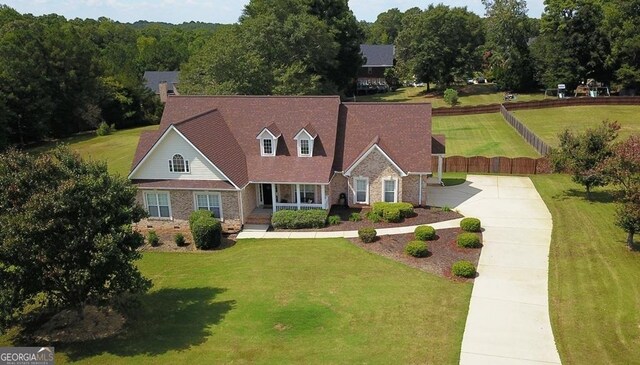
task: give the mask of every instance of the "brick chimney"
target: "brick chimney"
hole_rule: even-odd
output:
[[[166,103],[168,96],[168,85],[166,81],[164,81],[159,84],[159,93],[160,99],[162,103]]]

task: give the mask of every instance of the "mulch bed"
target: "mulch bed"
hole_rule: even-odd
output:
[[[211,250],[201,250],[197,249],[195,245],[190,241],[189,236],[186,246],[179,246],[171,239],[163,239],[161,238],[159,246],[154,247],[148,244],[146,244],[139,250],[149,252],[212,252],[222,250],[231,247],[235,245],[236,241],[237,234],[224,234],[223,232],[221,246],[215,249]]]
[[[471,282],[474,280],[457,277],[451,273],[451,267],[454,262],[461,260],[471,261],[477,267],[481,249],[471,249],[461,248],[457,246],[456,239],[457,235],[463,231],[459,228],[452,228],[450,229],[441,229],[437,230],[437,240],[427,242],[430,256],[422,258],[415,258],[404,253],[404,248],[406,244],[414,239],[414,234],[379,236],[375,242],[367,244],[362,242],[359,238],[348,239],[354,244],[366,250],[397,261],[426,272],[449,278],[453,280],[464,282]]]
[[[382,221],[378,223],[373,223],[364,216],[370,209],[356,208],[349,208],[333,206],[329,212],[329,216],[335,215],[339,215],[341,219],[340,224],[327,226],[323,228],[309,229],[275,229],[275,231],[294,231],[298,232],[311,231],[351,231],[366,227],[383,228],[387,228],[428,224],[455,219],[464,217],[460,214],[453,211],[442,211],[441,208],[433,207],[422,207],[414,209],[415,214],[413,217],[405,218],[399,223],[390,223]],[[352,213],[356,213],[361,214],[363,220],[356,222],[352,222],[348,219]]]

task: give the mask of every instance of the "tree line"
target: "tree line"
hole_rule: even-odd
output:
[[[124,128],[158,122],[162,109],[157,97],[143,86],[142,76],[145,70],[175,70],[200,48],[220,25],[195,23],[172,26],[164,24],[141,22],[132,25],[115,22],[106,18],[95,20],[68,19],[54,14],[42,16],[24,15],[4,5],[0,5],[0,150],[9,145],[23,145],[49,138],[60,138],[82,131],[94,129],[103,121],[118,128]]]
[[[623,89],[637,89],[640,82],[640,23],[640,0],[545,0],[545,11],[540,19],[529,18],[525,0],[483,0],[486,10],[485,18],[481,18],[464,8],[432,5],[425,9],[412,8],[402,12],[395,8],[380,14],[372,24],[360,22],[366,34],[366,42],[376,44],[395,44],[398,65],[397,70],[400,78],[433,83],[444,86],[479,73],[498,84],[502,89],[518,91],[539,87],[554,88],[562,82],[570,88],[592,79]]]

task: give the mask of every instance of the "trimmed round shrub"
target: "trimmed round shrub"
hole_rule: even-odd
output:
[[[176,233],[174,236],[174,242],[175,242],[177,246],[182,247],[182,246],[186,246],[186,240],[184,234],[180,233]]]
[[[327,221],[329,225],[337,225],[341,223],[341,219],[339,215],[332,215],[327,218]]]
[[[460,226],[464,231],[469,232],[480,232],[481,230],[481,224],[480,220],[476,218],[472,218],[468,217],[461,220],[460,225]]]
[[[458,235],[457,240],[457,244],[459,247],[468,248],[479,248],[480,246],[480,240],[479,236],[474,233],[462,233]]]
[[[357,222],[362,220],[362,216],[358,213],[354,212],[352,213],[351,213],[349,217],[349,221],[353,222]]]
[[[423,241],[411,241],[405,246],[404,251],[409,255],[415,257],[424,257],[428,256],[429,253],[427,243]]]
[[[366,243],[370,243],[375,241],[377,234],[376,230],[372,227],[365,227],[367,228],[362,228],[358,230],[358,235],[362,242]]]
[[[453,274],[457,276],[469,278],[475,277],[476,273],[476,267],[472,263],[467,261],[462,260],[454,263],[451,269]]]
[[[384,210],[383,218],[388,222],[395,223],[400,222],[402,218],[402,216],[399,209],[395,208],[389,208]]]
[[[195,244],[198,249],[212,249],[220,246],[222,241],[222,229],[220,221],[214,218],[212,213],[209,211],[204,211],[209,213],[210,214],[198,213],[203,211],[195,211],[191,215],[189,220],[190,224],[190,228]]]
[[[411,217],[415,214],[413,205],[411,203],[401,202],[399,203],[392,203],[394,204],[396,208],[400,210],[400,213],[403,218]]]
[[[395,209],[399,210],[402,218],[410,217],[414,215],[414,208],[411,203],[401,202],[392,203],[388,202],[377,202],[372,204],[372,211],[382,217],[384,217],[385,212],[390,209]]]
[[[424,225],[425,226],[418,226],[414,231],[414,235],[416,240],[424,241],[433,240],[435,239],[436,235],[436,231],[433,227]]]
[[[159,237],[155,231],[154,230],[150,230],[147,234],[147,241],[151,246],[156,247],[160,245],[160,242]]]

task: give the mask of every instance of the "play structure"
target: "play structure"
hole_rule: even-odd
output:
[[[584,82],[577,86],[574,92],[573,97],[593,97],[610,96],[610,92],[609,88],[602,83],[598,82],[593,79],[588,79],[586,85]],[[560,99],[569,97],[569,91],[566,87],[566,84],[558,84],[557,88],[553,89],[545,89],[545,99],[547,96],[556,97]]]

